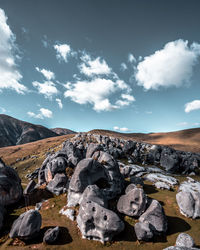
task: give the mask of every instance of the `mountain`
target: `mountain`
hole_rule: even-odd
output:
[[[59,135],[62,135],[75,134],[76,132],[69,129],[61,128],[54,128],[50,130],[52,131]]]
[[[35,141],[40,140],[45,138],[58,136],[58,134],[45,127],[40,125],[36,125],[16,119],[7,115],[1,114],[0,115],[0,147],[3,147],[17,145]]]

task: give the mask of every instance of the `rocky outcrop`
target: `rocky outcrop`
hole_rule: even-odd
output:
[[[62,173],[57,173],[54,177],[48,184],[46,188],[52,193],[56,195],[60,195],[61,193],[65,193],[67,191],[68,185],[68,176],[67,178],[66,174]]]
[[[100,241],[103,243],[112,240],[113,236],[118,234],[122,231],[124,230],[124,224],[117,215],[116,213],[103,207],[97,203],[92,201],[88,201],[86,202],[81,204],[77,218],[77,223],[80,230],[82,234],[82,237],[87,239]]]
[[[22,193],[23,193],[21,185],[21,181],[16,171],[12,168],[8,166],[6,166],[4,162],[0,159],[0,201],[0,205],[4,206],[12,204],[18,201],[22,197]]]
[[[40,213],[36,210],[34,210],[32,209],[20,215],[14,222],[11,228],[11,230],[9,234],[10,238],[18,238],[26,240],[31,239],[37,236],[40,230],[40,228],[42,223],[42,219]]]
[[[182,214],[187,217],[190,217],[194,219],[200,217],[200,182],[198,182],[189,177],[188,176],[188,181],[184,181],[180,186],[177,195],[176,193],[176,198],[181,214]]]

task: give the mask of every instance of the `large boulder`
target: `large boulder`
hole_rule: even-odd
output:
[[[86,158],[91,158],[96,151],[101,151],[103,149],[102,145],[98,144],[90,143],[87,149],[86,154]]]
[[[162,151],[160,160],[160,164],[165,170],[169,172],[174,173],[180,172],[180,162],[181,160],[179,154],[173,149],[168,147],[164,147]]]
[[[46,188],[52,193],[58,195],[62,194],[60,193],[65,193],[67,191],[68,185],[68,176],[67,178],[66,174],[62,173],[57,173],[54,177],[48,184]]]
[[[22,196],[23,192],[21,184],[21,181],[17,173],[13,168],[6,166],[4,162],[0,159],[0,201],[0,205],[2,205],[3,206],[12,204],[18,201]]]
[[[165,183],[170,186],[173,187],[178,184],[178,180],[177,179],[173,177],[168,175],[164,175],[160,173],[152,173],[145,176],[146,181],[147,180],[154,183],[158,182],[162,182]]]
[[[117,214],[114,213],[114,212],[103,207],[97,203],[92,201],[87,201],[89,202],[81,203],[81,204],[77,218],[77,223],[80,230],[82,234],[82,237],[91,240],[97,240],[103,242],[112,240],[113,236],[118,234],[124,230],[124,224],[120,219]]]
[[[118,211],[129,216],[133,216],[137,217],[141,215],[145,210],[147,201],[147,198],[145,194],[143,189],[139,188],[134,188],[124,195],[122,195],[118,201],[117,206]]]
[[[176,194],[176,198],[181,214],[182,214],[187,217],[190,217],[194,219],[200,217],[200,182],[196,181],[189,177],[188,176],[188,181],[184,181],[183,184],[182,182],[179,188],[179,192]]]
[[[52,244],[56,242],[58,238],[60,230],[61,229],[57,226],[58,227],[48,229],[45,233],[43,238],[43,242],[47,244]]]
[[[141,241],[148,241],[153,238],[153,230],[151,224],[147,221],[143,222],[137,222],[134,226],[135,231],[137,239]]]
[[[14,222],[11,228],[9,235],[12,238],[18,238],[26,240],[31,239],[37,236],[40,230],[41,225],[42,223],[42,219],[40,213],[36,210],[31,209],[31,210],[28,211],[20,215]]]
[[[3,226],[3,223],[5,211],[4,207],[0,205],[0,231]]]

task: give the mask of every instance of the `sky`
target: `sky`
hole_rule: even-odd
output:
[[[77,131],[88,131],[92,129],[107,129],[122,132],[166,132],[190,128],[200,127],[200,0],[194,0],[74,0],[0,0],[0,112],[32,123],[44,125],[49,128],[60,127],[71,129]]]

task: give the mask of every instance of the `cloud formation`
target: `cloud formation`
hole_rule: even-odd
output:
[[[16,91],[17,93],[24,94],[27,90],[26,86],[20,83],[22,76],[20,72],[18,71],[16,63],[16,54],[15,56],[16,49],[15,40],[15,36],[7,23],[7,17],[5,14],[4,10],[0,9],[0,62],[0,92],[4,89],[11,89]]]
[[[53,117],[53,114],[51,110],[44,108],[40,108],[39,113],[37,114],[33,112],[30,111],[26,113],[30,116],[30,117],[38,119],[51,118]]]
[[[136,59],[133,54],[129,53],[128,58],[128,62],[131,63],[136,63]]]
[[[160,87],[170,87],[172,86],[179,87],[185,84],[189,84],[193,72],[193,68],[197,61],[197,60],[200,55],[200,44],[196,43],[193,43],[189,46],[187,41],[181,39],[173,41],[166,44],[163,49],[157,51],[153,54],[144,58],[144,60],[140,62],[137,66],[135,77],[138,85],[143,86],[145,90],[153,89],[156,90]]]
[[[39,72],[42,73],[42,74],[46,79],[50,81],[51,80],[55,79],[55,75],[52,71],[44,69],[40,69],[39,67],[34,68]]]
[[[120,104],[111,104],[109,97],[113,94],[119,91],[127,91],[129,88],[127,84],[123,81],[119,79],[115,80],[108,79],[102,78],[96,78],[89,81],[88,80],[82,81],[78,81],[74,83],[67,83],[65,86],[67,90],[64,94],[65,98],[69,98],[73,101],[80,104],[85,104],[89,103],[89,104],[93,105],[93,109],[96,111],[111,111],[111,110],[120,108]]]
[[[128,69],[127,65],[125,63],[121,63],[120,68],[121,71],[123,72]]]
[[[57,98],[56,97],[56,102],[57,102],[60,109],[64,108],[63,107],[63,105],[61,99]]]
[[[72,51],[71,50],[70,45],[66,44],[56,44],[55,43],[54,48],[56,51],[56,56],[60,63],[62,60],[67,63]]]
[[[37,88],[37,89],[39,93],[44,95],[46,98],[50,98],[51,99],[53,95],[56,95],[60,92],[57,89],[55,84],[51,81],[46,81],[42,83],[35,81],[31,84],[36,88]]]
[[[80,72],[85,75],[91,77],[97,75],[107,75],[111,74],[112,70],[108,65],[105,60],[99,57],[92,59],[90,55],[84,52],[83,56],[81,58],[82,62],[83,61],[79,66]]]
[[[186,103],[185,106],[185,112],[188,113],[194,110],[196,110],[200,109],[200,100],[194,100],[194,101]]]
[[[117,126],[114,126],[113,129],[117,131],[126,132],[127,132],[131,130],[125,127],[121,127],[121,128]]]

